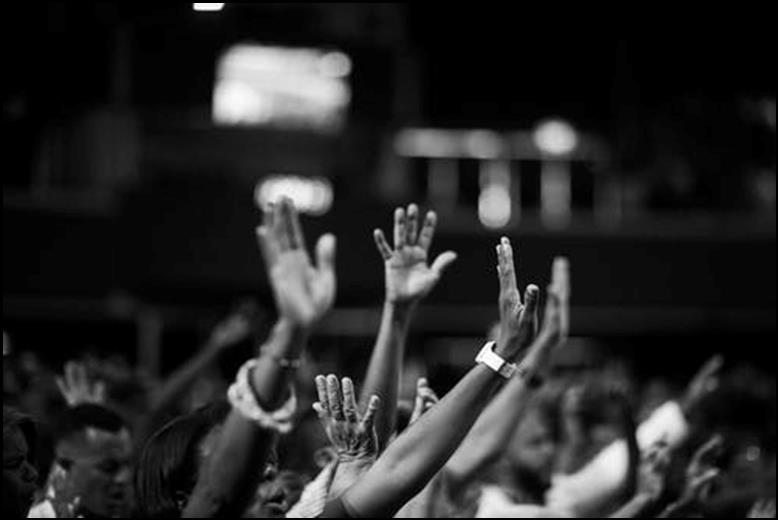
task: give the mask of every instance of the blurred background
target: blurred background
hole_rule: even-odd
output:
[[[573,269],[572,345],[566,363],[598,363],[596,351],[624,355],[638,374],[688,375],[714,350],[732,359],[766,367],[775,338],[776,117],[772,27],[764,13],[652,13],[538,12],[476,5],[336,4],[15,4],[3,16],[6,70],[2,84],[3,170],[3,326],[17,351],[34,352],[54,367],[85,349],[99,356],[117,356],[158,377],[191,355],[216,321],[246,297],[258,301],[260,328],[272,322],[274,310],[253,230],[260,217],[258,205],[286,193],[302,209],[309,247],[322,232],[333,231],[339,238],[337,304],[313,341],[314,356],[364,367],[377,330],[383,293],[383,266],[370,234],[376,226],[389,232],[393,207],[413,201],[438,212],[440,222],[432,254],[453,248],[460,257],[423,305],[410,333],[411,359],[425,360],[433,378],[467,365],[497,312],[494,243],[505,233],[517,244],[520,283],[546,284],[553,255],[568,255]]]

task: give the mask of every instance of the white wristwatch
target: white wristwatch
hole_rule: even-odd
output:
[[[517,365],[507,361],[493,351],[496,341],[488,341],[482,348],[477,355],[475,359],[476,363],[481,363],[496,372],[504,378],[509,379],[517,372]]]

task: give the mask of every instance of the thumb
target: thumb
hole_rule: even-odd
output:
[[[437,256],[433,262],[431,266],[431,270],[435,272],[438,276],[442,275],[443,271],[452,263],[457,259],[457,254],[452,251],[446,251]]]
[[[336,239],[334,235],[328,233],[324,235],[317,241],[316,248],[316,268],[322,273],[334,276],[336,251]]]

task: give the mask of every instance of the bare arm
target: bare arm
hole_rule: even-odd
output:
[[[475,474],[499,457],[515,430],[531,392],[526,378],[516,377],[510,380],[492,400],[480,416],[460,447],[446,464],[445,469],[451,485],[455,486],[467,482]],[[525,304],[522,305],[515,283],[509,291],[509,304],[518,306],[518,328],[515,333],[524,346],[529,345],[533,337],[537,314],[539,291],[536,285],[528,285],[525,291]],[[552,286],[557,294],[564,297],[560,298],[560,315],[567,312],[569,289],[569,269],[567,261],[562,258],[556,258],[552,270]],[[543,351],[530,354],[525,362],[532,365],[532,371],[538,371],[547,358],[546,351],[553,349],[565,342],[567,329],[562,329],[556,339],[556,345],[542,345]]]
[[[305,249],[296,213],[289,200],[283,199],[278,207],[266,212],[263,226],[258,229],[259,238],[279,312],[280,318],[269,339],[260,353],[253,370],[249,375],[249,383],[260,408],[269,411],[277,410],[288,396],[288,389],[291,381],[289,365],[285,361],[299,359],[311,326],[333,305],[335,286],[334,261],[334,236],[323,236],[317,245],[317,268],[312,267]],[[183,512],[183,517],[240,516],[254,492],[276,435],[275,430],[261,426],[233,408],[226,420],[214,450],[202,467],[194,490]]]
[[[479,364],[468,372],[446,396],[400,435],[386,450],[366,474],[342,496],[342,500],[354,513],[362,517],[390,516],[412,497],[421,490],[452,454],[476,419],[501,380],[501,376],[483,364]],[[515,334],[518,317],[515,307],[501,304],[501,332],[495,352],[506,360],[516,359],[521,350]],[[536,344],[553,344],[559,332],[559,299],[551,292],[549,296],[549,303],[544,329],[537,338]],[[511,282],[515,288],[515,277],[513,270],[512,251],[508,239],[504,238],[498,249],[501,294],[508,290]],[[534,360],[530,359],[528,364],[523,366],[528,373],[536,367]],[[542,349],[537,347],[536,360]]]
[[[405,343],[411,318],[419,301],[436,285],[444,269],[457,258],[451,250],[441,254],[428,266],[428,253],[438,219],[434,212],[429,211],[419,232],[418,227],[419,210],[415,204],[410,204],[406,212],[403,208],[396,208],[394,215],[394,248],[390,247],[382,231],[378,228],[373,232],[376,245],[384,260],[386,292],[379,332],[368,367],[361,395],[362,410],[366,408],[370,396],[377,395],[383,404],[376,417],[376,427],[380,449],[384,448],[395,429],[398,393],[404,356]]]
[[[204,371],[211,366],[225,349],[236,344],[249,335],[250,331],[249,319],[240,312],[229,316],[215,327],[208,339],[196,354],[173,372],[170,376],[166,378],[161,387],[152,396],[151,413],[159,416],[181,397]]]
[[[659,442],[647,449],[641,458],[636,479],[636,488],[634,496],[615,512],[609,518],[633,518],[645,516],[650,511],[655,508],[664,491],[666,474],[670,461],[668,446],[663,442]]]

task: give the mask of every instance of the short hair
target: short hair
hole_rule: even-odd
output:
[[[203,407],[191,413],[175,418],[155,433],[146,444],[141,454],[135,474],[135,493],[140,516],[147,518],[163,518],[180,517],[178,498],[190,495],[197,481],[199,472],[197,452],[199,443],[215,426],[224,422],[231,408],[227,401],[221,400]]]
[[[60,442],[84,431],[88,428],[93,428],[106,431],[113,433],[117,433],[124,429],[130,429],[125,420],[118,414],[112,410],[101,405],[95,404],[81,404],[76,406],[69,408],[59,415],[56,425],[54,437],[55,437],[55,444]]]

